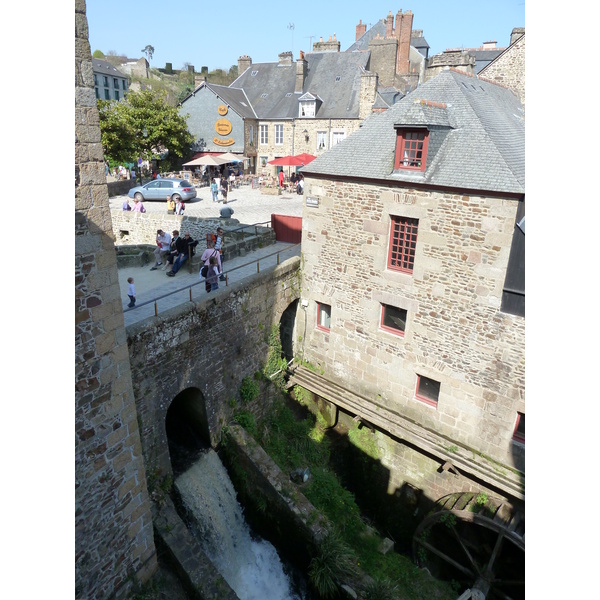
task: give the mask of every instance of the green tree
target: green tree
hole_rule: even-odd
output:
[[[104,53],[100,50],[96,49],[98,50],[95,50],[92,56],[97,59],[101,59],[105,58],[105,57]]]
[[[99,100],[100,126],[105,157],[110,161],[125,162],[136,162],[138,157],[147,160],[161,158],[163,166],[169,170],[179,167],[183,159],[189,155],[191,145],[194,140],[187,127],[186,119],[179,114],[176,108],[166,102],[164,93],[148,90],[143,90],[138,92],[130,92],[124,100],[111,102]]]
[[[148,45],[143,49],[140,51],[145,54],[146,54],[147,59],[150,60],[152,59],[154,51],[154,47],[150,45]]]

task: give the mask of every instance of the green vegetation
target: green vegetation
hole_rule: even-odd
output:
[[[236,416],[236,421],[246,428],[284,472],[291,472],[298,468],[309,467],[312,476],[301,488],[302,492],[308,499],[333,525],[330,535],[326,537],[309,566],[309,578],[324,599],[333,596],[340,581],[346,580],[349,575],[363,572],[375,580],[366,598],[417,600],[428,598],[439,600],[455,600],[456,595],[448,584],[433,579],[427,572],[416,567],[410,558],[393,552],[384,555],[379,552],[381,537],[364,523],[352,493],[345,489],[333,469],[329,467],[330,446],[323,423],[312,413],[302,420],[296,418],[293,412],[282,402],[264,419],[254,424],[248,416]],[[357,429],[355,434],[361,448],[366,447],[370,453],[377,454],[373,435],[365,427],[362,433]],[[249,428],[242,424],[246,420],[250,422]]]
[[[167,104],[163,93],[148,90],[137,92],[129,92],[123,101],[98,100],[102,144],[105,156],[110,161],[117,161],[123,163],[137,162],[138,157],[148,160],[162,158],[161,166],[166,170],[177,169],[189,153],[193,138],[187,129],[186,119],[180,116],[176,108]]]
[[[247,377],[242,380],[242,383],[240,389],[240,395],[242,403],[246,404],[252,401],[258,397],[259,391],[259,385],[253,378]]]
[[[278,323],[271,328],[268,340],[268,349],[267,360],[262,373],[281,389],[285,389],[285,371],[287,367],[287,362],[283,356],[280,335],[280,327]]]

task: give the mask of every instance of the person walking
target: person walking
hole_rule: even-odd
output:
[[[283,169],[281,169],[278,174],[279,186],[282,188],[284,188],[284,174]]]
[[[228,185],[227,179],[223,176],[221,179],[221,192],[223,199],[223,203],[225,204],[227,203]]]
[[[131,308],[135,307],[136,298],[135,291],[134,280],[131,276],[127,279],[128,285],[128,295],[130,302],[126,307]]]
[[[216,182],[214,178],[213,177],[210,187],[212,195],[212,201],[214,202],[218,202],[218,192],[219,190]]]
[[[219,271],[221,270],[220,263],[220,256],[218,252],[214,247],[215,243],[210,239],[207,244],[207,248],[203,253],[200,260],[202,261],[203,265],[202,269],[200,271],[200,279],[205,278],[205,288],[208,293],[210,290],[210,284],[207,280],[208,273],[208,269],[210,266],[210,260],[213,256],[217,261],[217,266]]]
[[[220,258],[220,280],[225,282],[225,277],[223,273],[223,269],[224,255],[223,251],[224,243],[224,233],[223,228],[219,227],[216,234],[215,249],[219,252]]]
[[[210,289],[207,289],[207,293],[218,289],[219,287],[218,280],[219,282],[219,272],[217,264],[217,258],[214,256],[210,256],[207,277],[206,279],[207,285],[210,285]]]

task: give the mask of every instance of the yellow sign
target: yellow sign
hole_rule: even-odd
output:
[[[219,105],[218,110],[218,114],[222,116],[226,115],[228,112],[228,107],[225,105]]]
[[[232,130],[232,125],[230,121],[226,119],[218,119],[215,124],[215,129],[218,134],[224,136],[229,134]]]
[[[233,138],[225,139],[227,140],[222,140],[216,137],[213,138],[213,143],[219,146],[229,146],[234,144],[235,140]]]

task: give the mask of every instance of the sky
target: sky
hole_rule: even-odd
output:
[[[525,0],[465,0],[455,3],[444,0],[421,0],[412,3],[375,0],[366,1],[312,0],[285,3],[268,0],[231,5],[226,10],[218,3],[201,0],[176,0],[170,4],[163,1],[148,0],[138,5],[124,6],[122,0],[86,0],[91,51],[100,50],[105,54],[112,52],[132,58],[143,57],[142,49],[151,44],[155,51],[149,65],[163,68],[168,61],[176,69],[182,69],[185,63],[193,65],[198,73],[204,65],[211,70],[219,68],[227,70],[244,54],[250,55],[254,63],[276,62],[280,53],[288,51],[297,59],[300,49],[309,52],[314,42],[327,39],[335,34],[343,52],[355,41],[356,27],[360,19],[368,28],[391,13],[394,17],[399,10],[414,12],[413,29],[421,29],[430,47],[429,56],[457,47],[477,48],[487,41],[496,41],[499,47],[508,46],[512,29],[525,26]],[[167,6],[169,11],[168,18],[164,13]]]

